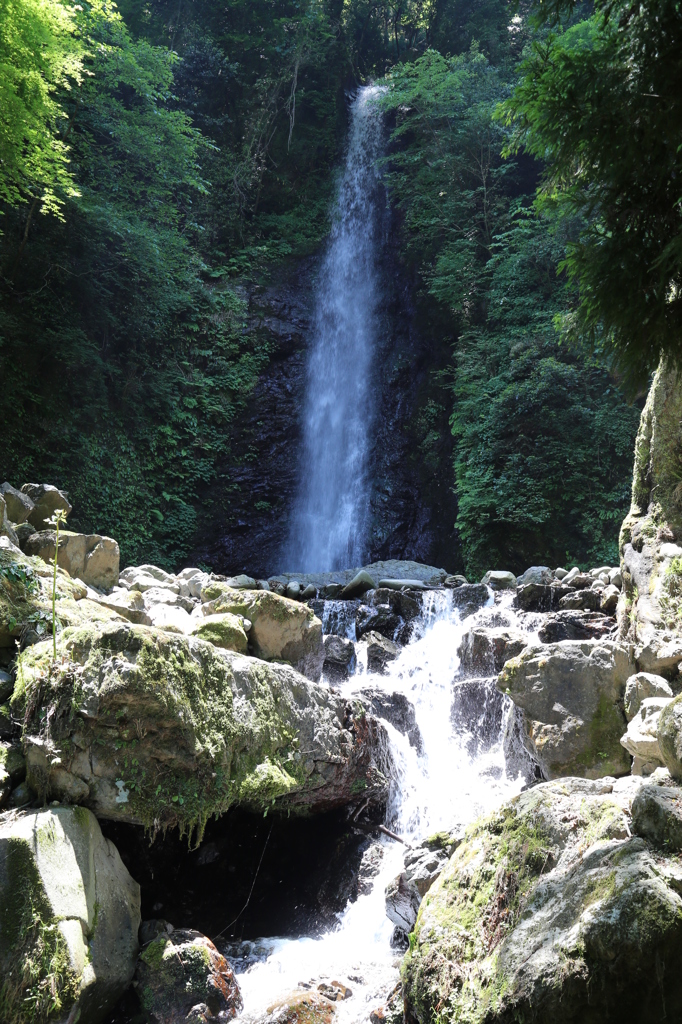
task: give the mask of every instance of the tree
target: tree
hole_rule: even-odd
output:
[[[584,225],[575,239],[569,241],[565,266],[579,287],[579,300],[562,322],[570,334],[605,352],[635,387],[656,366],[662,353],[678,361],[682,358],[682,51],[682,3],[678,0],[644,0],[638,5],[619,0],[598,0],[596,14],[565,29],[559,21],[571,16],[572,2],[548,0],[537,7],[537,21],[550,27],[532,45],[522,66],[520,84],[505,106],[506,118],[514,130],[508,152],[528,151],[546,163],[538,200],[541,206],[554,208],[563,220],[580,217]]]

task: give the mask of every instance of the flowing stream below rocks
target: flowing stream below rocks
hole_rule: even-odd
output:
[[[358,641],[355,672],[338,687],[349,696],[370,689],[385,695],[403,694],[413,705],[421,741],[415,745],[388,721],[383,720],[389,739],[393,768],[385,824],[413,847],[435,832],[457,830],[519,792],[530,777],[530,764],[519,739],[517,714],[510,700],[495,689],[495,677],[461,679],[458,649],[465,633],[476,625],[513,627],[528,633],[528,616],[522,627],[508,597],[489,598],[487,606],[462,620],[453,603],[453,591],[437,590],[423,594],[423,611],[412,624],[411,639],[382,674],[367,671],[366,644]],[[374,873],[354,902],[349,902],[333,927],[320,935],[291,938],[266,938],[222,947],[236,969],[244,1001],[243,1019],[257,1019],[296,990],[337,982],[351,990],[353,995],[336,1004],[337,1021],[366,1021],[372,1009],[381,1004],[395,987],[402,950],[391,944],[395,926],[386,915],[385,886],[402,871],[406,847],[379,834],[367,853],[374,865]],[[338,602],[326,602],[323,617],[327,627],[354,640],[354,619],[345,621]]]

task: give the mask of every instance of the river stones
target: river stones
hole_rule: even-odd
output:
[[[141,952],[134,982],[135,987],[148,1020],[153,1024],[209,1024],[231,1020],[243,1009],[243,1002],[237,981],[231,966],[209,938],[197,931],[189,929],[175,929],[170,934],[163,932],[151,941]]]
[[[612,780],[563,779],[534,787],[468,828],[466,837],[423,900],[403,966],[405,1009],[407,1017],[426,1024],[434,1019],[471,1024],[504,1024],[515,1019],[560,1024],[661,1020],[664,1010],[673,1021],[682,1013],[682,977],[678,969],[682,948],[682,901],[678,866],[653,854],[642,837],[631,837],[628,821],[629,789]]]
[[[565,775],[576,775],[594,778],[605,775],[625,774],[630,768],[629,757],[619,741],[627,726],[622,706],[626,683],[634,668],[629,649],[609,640],[598,641],[566,641],[562,643],[527,647],[520,655],[506,663],[498,679],[498,688],[509,695],[516,705],[522,709],[528,738],[546,777],[553,778]]]
[[[51,641],[36,644],[20,655],[12,706],[23,719],[28,782],[41,796],[85,804],[100,816],[160,828],[177,825],[181,830],[201,833],[208,818],[238,804],[261,812],[275,804],[306,813],[331,809],[363,799],[377,804],[385,800],[387,781],[375,762],[375,753],[384,747],[383,729],[360,706],[350,710],[341,696],[308,680],[285,664],[272,664],[217,648],[206,641],[123,622],[66,629],[59,637],[57,662],[53,662]],[[63,706],[72,709],[67,716],[58,712]]]
[[[365,570],[360,570],[346,585],[341,594],[341,599],[351,599],[360,597],[368,591],[376,589],[377,583],[375,579]]]

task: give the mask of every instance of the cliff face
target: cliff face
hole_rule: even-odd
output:
[[[249,288],[248,330],[255,332],[271,352],[269,363],[250,399],[248,410],[241,417],[231,460],[222,466],[218,481],[207,490],[205,508],[207,528],[192,557],[220,573],[262,576],[299,568],[283,564],[282,553],[298,490],[308,352],[310,344],[318,256],[279,267],[267,283]],[[391,232],[387,231],[384,246],[379,344],[375,356],[372,381],[375,412],[369,474],[372,482],[369,546],[365,561],[394,558],[410,559],[460,570],[461,558],[454,528],[456,506],[452,488],[451,442],[446,397],[432,376],[448,355],[449,338],[439,342],[417,330],[409,280],[393,256]]]
[[[655,375],[642,415],[636,442],[631,509],[621,528],[620,547],[623,575],[623,595],[619,609],[621,636],[633,642],[639,669],[667,674],[676,673],[682,660],[682,377],[677,369],[662,362]]]

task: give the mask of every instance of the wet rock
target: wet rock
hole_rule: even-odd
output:
[[[73,509],[65,493],[48,484],[29,484],[22,485],[21,490],[35,505],[27,517],[27,521],[39,531],[45,530],[49,528],[48,520],[58,511],[62,511],[67,517]]]
[[[352,990],[342,983],[337,981],[333,981],[330,983],[322,983],[317,986],[317,990],[325,997],[333,1002],[346,999],[352,997]]]
[[[248,649],[247,622],[243,617],[229,613],[207,615],[192,628],[191,633],[201,639],[209,642],[217,647],[241,653],[246,655]]]
[[[243,1003],[235,975],[229,964],[211,941],[199,932],[188,929],[175,929],[171,935],[161,934],[145,947],[140,955],[134,983],[147,1018],[153,1024],[184,1024],[189,1021],[197,1024],[230,1021],[243,1009]]]
[[[378,633],[390,640],[394,640],[405,624],[404,619],[387,604],[370,606],[361,604],[357,611],[355,620],[356,636],[359,641],[366,633],[374,632]]]
[[[544,620],[538,631],[539,640],[543,643],[554,643],[564,640],[579,640],[598,639],[609,636],[615,631],[616,624],[614,619],[598,612],[592,612],[581,610],[565,610],[552,613]]]
[[[633,768],[633,774],[640,774],[647,775],[663,764],[657,736],[658,725],[661,711],[671,702],[672,697],[649,697],[642,700],[636,714],[629,722],[626,734],[621,739],[621,744],[636,759]]]
[[[673,693],[667,681],[661,676],[644,672],[638,672],[630,677],[626,683],[624,699],[626,718],[630,721],[635,717],[643,700],[650,697],[673,697]]]
[[[532,566],[521,575],[517,577],[517,586],[522,587],[531,584],[548,585],[552,582],[554,575],[551,569],[546,566]]]
[[[416,886],[408,880],[407,875],[403,872],[389,883],[385,891],[385,901],[386,913],[389,919],[404,932],[409,934],[412,930],[416,921],[421,901],[421,896]]]
[[[474,678],[463,680],[456,680],[452,690],[451,720],[456,731],[462,733],[466,740],[466,749],[471,757],[488,750],[500,741],[505,708],[505,698],[496,687],[494,678]]]
[[[655,847],[667,853],[672,853],[682,850],[682,788],[653,784],[649,783],[641,786],[632,803],[632,832],[646,839]]]
[[[293,1024],[331,1024],[336,1010],[335,1003],[320,992],[305,991],[292,993],[268,1008],[267,1015],[262,1024]]]
[[[498,591],[498,590],[515,589],[517,585],[517,578],[512,572],[506,571],[488,571],[481,580],[482,584],[488,586],[493,590]]]
[[[487,587],[482,584],[463,584],[452,591],[453,608],[458,609],[461,619],[468,617],[487,605],[491,598]]]
[[[403,735],[407,736],[410,743],[418,752],[422,752],[422,738],[416,719],[414,706],[404,694],[399,692],[388,694],[383,690],[371,688],[365,688],[358,692],[358,696],[372,714],[389,722]]]
[[[124,866],[113,843],[103,837],[95,816],[83,808],[59,807],[9,817],[0,824],[0,965],[3,979],[14,981],[3,990],[3,1020],[25,1020],[26,1006],[44,1005],[44,991],[50,992],[53,1006],[60,1000],[62,1018],[93,1024],[102,1021],[127,989],[135,969],[140,919],[140,889]],[[35,975],[24,970],[30,958],[34,965]]]
[[[600,609],[601,603],[601,594],[597,591],[590,589],[583,589],[572,593],[568,593],[561,597],[559,601],[559,608],[562,610],[577,610],[596,611]]]
[[[508,659],[517,655],[527,646],[528,641],[525,635],[518,631],[501,628],[487,628],[482,626],[471,629],[464,635],[457,653],[460,660],[460,670],[461,674],[477,676],[496,675],[501,671],[504,664]]]
[[[36,644],[20,656],[13,706],[26,717],[23,736],[29,782],[41,795],[85,804],[102,817],[159,827],[201,828],[208,817],[237,804],[259,810],[274,803],[304,812],[326,810],[364,798],[376,803],[385,799],[386,781],[373,760],[384,732],[369,715],[356,720],[341,696],[304,678],[287,665],[267,663],[215,647],[206,642],[124,622],[64,631],[59,638],[57,663],[53,663],[51,641]],[[62,701],[74,711],[69,717],[55,714]],[[134,760],[125,753],[134,748]]]
[[[540,612],[548,612],[554,609],[558,609],[562,598],[571,595],[571,589],[555,583],[553,586],[532,582],[523,585],[518,588],[514,601],[514,606],[525,611]]]
[[[329,634],[324,637],[324,655],[323,674],[332,680],[340,680],[348,678],[354,667],[356,659],[354,642],[347,638],[334,634]]]
[[[377,588],[377,581],[365,570],[360,570],[345,586],[341,594],[341,599],[351,599],[360,597],[368,591],[373,590]]]
[[[34,502],[25,494],[11,486],[6,480],[0,487],[0,494],[4,500],[7,514],[10,521],[15,527],[25,522],[34,508]]]
[[[496,683],[523,710],[527,734],[547,779],[569,774],[594,778],[608,774],[617,775],[630,771],[629,758],[619,741],[627,724],[622,708],[626,681],[632,673],[633,666],[628,648],[608,640],[600,641],[567,641],[552,645],[530,646],[519,656],[507,662]]]
[[[24,780],[26,772],[25,759],[19,743],[13,743],[5,741],[0,741],[0,809],[6,806],[14,789]]]
[[[401,649],[400,645],[375,632],[369,632],[362,638],[367,645],[367,664],[369,672],[383,673],[388,663],[394,660],[400,655]]]
[[[462,1019],[471,1024],[504,1024],[512,1020],[552,1021],[561,1024],[577,1021],[655,1020],[664,1006],[672,1020],[682,1011],[682,980],[675,966],[682,951],[682,897],[642,838],[630,838],[626,803],[613,780],[588,781],[569,778],[536,786],[470,828],[465,839],[423,901],[403,970],[406,1014],[422,1022],[431,1021],[447,999],[449,1020]],[[520,899],[523,908],[519,914],[511,909]]]
[[[358,882],[357,889],[358,895],[362,895],[367,894],[372,891],[375,880],[380,873],[384,855],[384,849],[382,845],[378,843],[373,843],[363,853],[358,872]]]
[[[449,858],[461,841],[461,837],[454,839],[442,848],[426,839],[419,847],[406,853],[404,860],[405,872],[408,881],[414,885],[422,898],[425,896],[442,871]],[[451,839],[448,834],[447,839]]]

